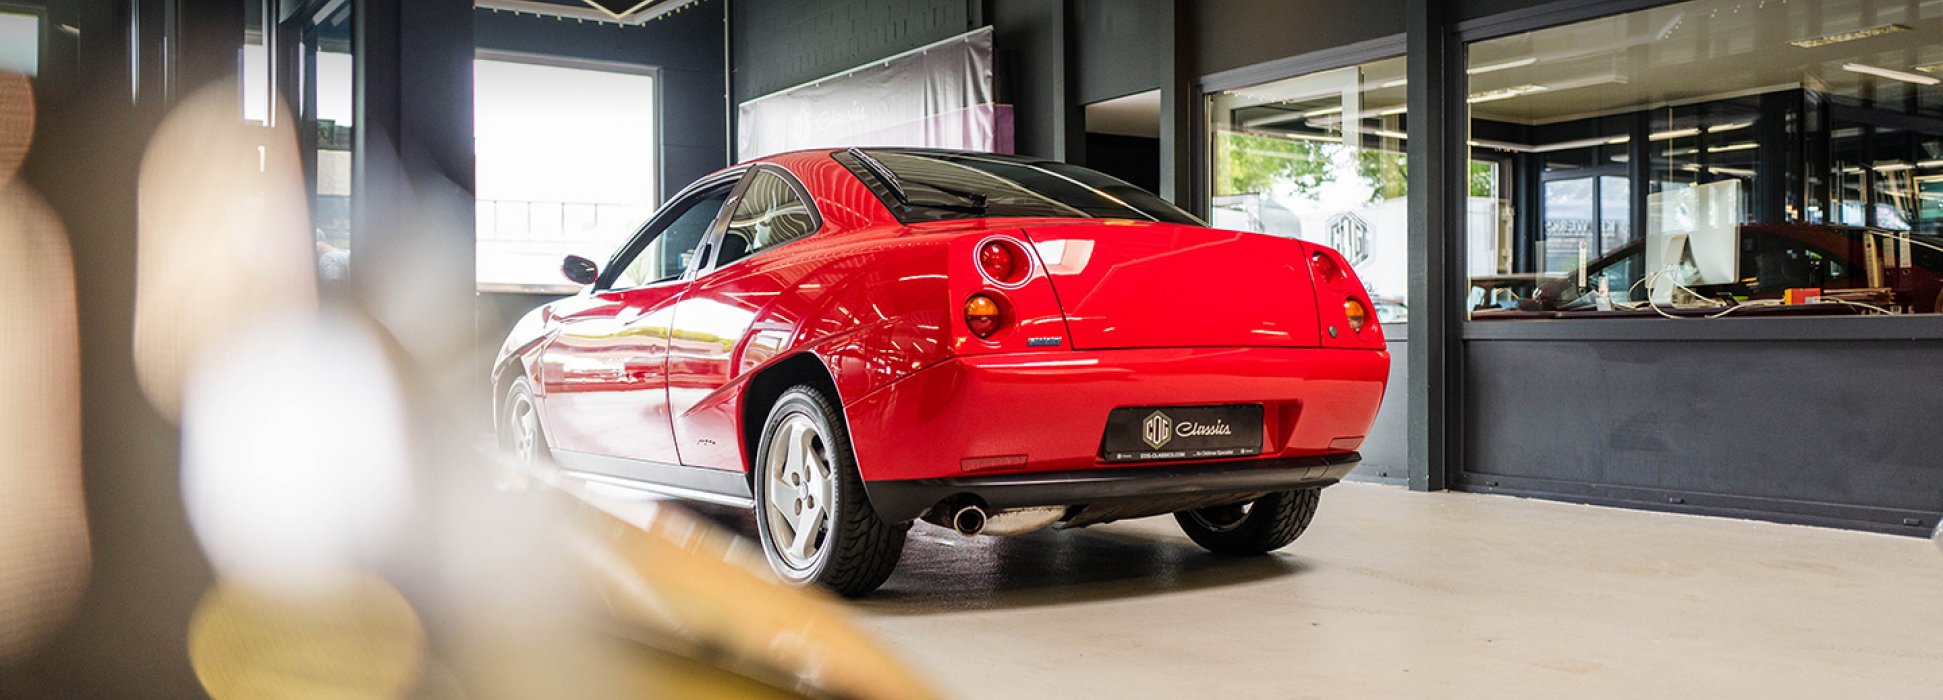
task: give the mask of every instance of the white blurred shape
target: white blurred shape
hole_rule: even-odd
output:
[[[364,323],[334,316],[321,321],[287,320],[259,324],[195,365],[183,397],[183,492],[193,530],[216,569],[228,580],[291,594],[339,583],[332,578],[358,564],[378,558],[398,536],[411,501],[407,421],[401,390],[377,338]]]

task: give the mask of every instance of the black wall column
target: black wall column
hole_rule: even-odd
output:
[[[1059,13],[1057,65],[1054,91],[1060,101],[1053,111],[1055,134],[1053,158],[1070,163],[1083,165],[1086,161],[1085,151],[1086,139],[1085,111],[1079,95],[1079,65],[1082,59],[1078,38],[1077,17],[1078,9],[1076,0],[1061,0]]]
[[[1440,490],[1446,488],[1458,447],[1455,412],[1451,410],[1459,379],[1458,332],[1464,310],[1453,276],[1461,271],[1462,205],[1454,183],[1466,182],[1466,115],[1461,47],[1449,33],[1442,0],[1410,0],[1407,7],[1408,97],[1408,256],[1410,313],[1407,332],[1412,344],[1408,356],[1408,440],[1409,486],[1415,490]]]
[[[473,5],[467,0],[355,0],[353,41],[356,59],[354,214],[352,292],[395,334],[417,361],[441,364],[472,360],[475,272],[473,110]]]
[[[1193,0],[1168,0],[1158,48],[1163,54],[1160,86],[1161,98],[1160,196],[1191,211],[1205,213],[1196,195],[1195,143],[1199,130],[1195,121],[1196,105],[1200,97],[1194,71],[1192,37]]]

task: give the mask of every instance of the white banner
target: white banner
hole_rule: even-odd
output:
[[[738,160],[744,160],[798,149],[859,146],[901,146],[1000,152],[1012,152],[1011,106],[994,104],[992,68],[992,29],[987,27],[807,84],[741,103],[738,109]]]

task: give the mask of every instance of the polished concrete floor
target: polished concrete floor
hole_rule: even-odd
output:
[[[965,698],[1084,697],[1548,697],[1603,698],[1680,697],[1943,698],[1943,552],[1922,539],[1455,493],[1413,493],[1393,486],[1346,484],[1327,490],[1315,525],[1296,545],[1269,557],[1229,561],[1205,555],[1165,517],[1013,538],[967,538],[923,524],[915,528],[900,569],[880,593],[856,604],[860,622],[953,694]]]
[[[914,527],[898,571],[878,593],[853,603],[858,621],[953,696],[964,698],[1661,698],[1943,698],[1943,550],[1922,539],[1461,493],[1415,493],[1393,486],[1349,482],[1326,490],[1316,521],[1300,541],[1271,556],[1230,560],[1207,555],[1182,535],[1171,518],[1151,518],[1077,530],[970,539],[924,523]],[[749,513],[705,507],[702,511],[753,538]]]

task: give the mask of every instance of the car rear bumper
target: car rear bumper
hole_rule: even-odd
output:
[[[957,499],[976,502],[993,511],[1016,508],[1083,505],[1095,508],[1167,502],[1177,499],[1192,498],[1215,502],[1227,496],[1242,498],[1258,494],[1326,486],[1338,482],[1360,463],[1359,453],[1342,454],[1220,462],[1108,468],[1060,472],[1033,472],[987,476],[867,482],[866,488],[873,507],[885,521],[898,522],[915,519],[940,502]]]
[[[1292,460],[1354,453],[1374,419],[1388,379],[1389,354],[1379,350],[1314,348],[1247,347],[1243,348],[1167,348],[1026,353],[962,356],[926,368],[844,406],[860,470],[875,502],[880,482],[934,482],[999,475],[1048,474],[1051,480],[1079,480],[1098,470],[1159,478],[1170,470],[1192,465],[1255,464],[1254,469],[1296,464]],[[1102,460],[1101,449],[1109,414],[1116,408],[1212,405],[1258,403],[1264,407],[1264,444],[1260,455],[1194,462],[1155,462],[1140,466]],[[1090,485],[1065,493],[1083,497]]]

